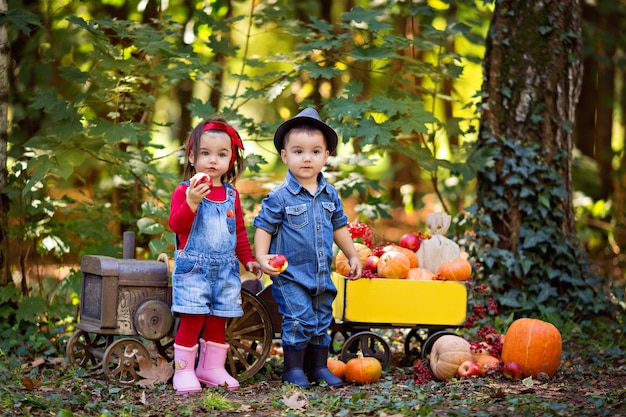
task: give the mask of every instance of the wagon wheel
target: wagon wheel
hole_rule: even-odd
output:
[[[424,341],[427,336],[427,333],[425,336],[422,329],[412,328],[407,334],[405,338],[404,347],[404,352],[407,357],[416,359],[420,357],[421,353],[424,343]]]
[[[329,348],[329,352],[336,355],[340,354],[342,346],[346,343],[345,342],[349,337],[350,333],[342,330],[331,330],[330,334],[331,342]]]
[[[368,331],[363,331],[350,336],[346,341],[343,346],[340,357],[342,361],[346,362],[350,359],[357,357],[357,352],[360,350],[365,357],[374,357],[381,361],[383,369],[386,369],[390,361],[390,349],[388,344],[380,336]]]
[[[227,367],[232,375],[242,382],[255,375],[265,364],[271,350],[273,337],[273,328],[270,315],[266,307],[260,302],[258,298],[246,290],[242,290],[242,307],[245,314],[241,317],[233,318],[228,320],[226,332],[226,336],[229,347],[227,358]]]
[[[445,335],[458,335],[454,332],[449,330],[443,330],[434,333],[428,337],[422,345],[421,358],[424,359],[428,358],[429,355],[436,340]]]
[[[113,342],[113,335],[106,335],[95,333],[89,333],[80,329],[75,331],[67,342],[66,351],[66,356],[71,364],[86,369],[91,372],[101,368],[103,355],[105,349]]]
[[[119,384],[126,385],[134,384],[143,378],[137,373],[140,369],[140,362],[145,361],[152,361],[147,349],[141,341],[131,338],[124,338],[116,341],[109,346],[104,353],[103,366],[105,376],[112,380],[116,380]]]

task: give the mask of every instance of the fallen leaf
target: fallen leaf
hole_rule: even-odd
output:
[[[158,356],[157,359],[157,363],[156,367],[151,359],[139,356],[135,356],[139,367],[137,374],[143,378],[143,379],[137,382],[141,386],[151,386],[158,383],[167,383],[174,373],[174,369],[172,364],[162,357]]]
[[[304,397],[301,392],[295,392],[289,396],[284,395],[282,400],[285,405],[286,406],[291,409],[304,409],[307,405],[307,401]]]

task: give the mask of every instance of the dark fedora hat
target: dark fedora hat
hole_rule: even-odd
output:
[[[332,128],[322,121],[317,111],[313,108],[306,108],[292,118],[282,123],[277,129],[274,136],[274,143],[277,150],[280,153],[284,146],[284,137],[287,132],[294,127],[304,125],[308,125],[316,128],[322,131],[326,139],[328,149],[331,154],[337,147],[338,138],[337,133]]]

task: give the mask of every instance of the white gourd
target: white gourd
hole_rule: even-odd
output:
[[[431,239],[423,239],[417,253],[419,266],[427,269],[437,275],[439,266],[443,263],[460,257],[461,252],[458,244],[445,236],[451,223],[451,216],[446,213],[430,213],[427,217],[426,223],[430,231]]]

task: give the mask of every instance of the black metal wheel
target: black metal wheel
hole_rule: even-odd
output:
[[[340,357],[342,361],[346,362],[351,359],[358,356],[358,352],[360,351],[364,357],[375,357],[381,362],[383,370],[386,369],[389,364],[391,356],[389,346],[386,341],[376,334],[369,331],[364,331],[351,335],[345,342],[342,348]]]
[[[66,355],[71,365],[82,367],[90,372],[98,370],[101,366],[104,352],[108,346],[113,342],[113,335],[106,335],[95,333],[91,333],[78,329],[71,336],[67,343],[66,350]]]
[[[436,340],[445,335],[458,335],[454,332],[449,330],[443,330],[434,333],[430,335],[422,345],[422,349],[421,354],[422,359],[426,359],[429,355]]]
[[[255,295],[244,289],[242,289],[242,307],[245,314],[241,317],[229,319],[227,323],[226,337],[229,348],[227,356],[227,370],[237,379],[242,382],[255,375],[265,364],[271,350],[273,337],[273,327],[270,315],[267,309]]]
[[[147,361],[154,366],[154,364],[145,345],[139,340],[131,338],[123,338],[112,343],[106,350],[104,354],[103,363],[104,375],[122,385],[130,385],[136,383],[142,378],[138,373],[141,369],[142,362]]]

